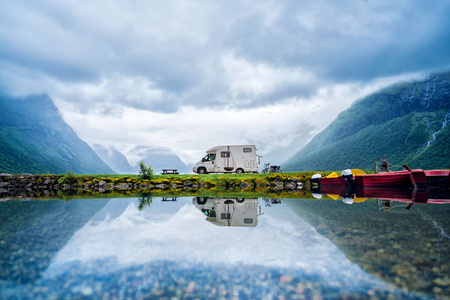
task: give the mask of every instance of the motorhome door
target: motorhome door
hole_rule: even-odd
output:
[[[206,155],[203,160],[204,165],[208,173],[213,172],[214,168],[214,164],[216,156],[216,154],[215,153],[211,153],[207,155]]]

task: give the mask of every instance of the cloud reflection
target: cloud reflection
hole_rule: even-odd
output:
[[[314,228],[293,213],[285,206],[281,205],[272,207],[259,216],[258,227],[221,227],[215,226],[206,221],[206,216],[193,205],[191,198],[178,198],[177,202],[163,202],[158,199],[153,200],[151,207],[139,212],[137,199],[113,199],[79,231],[69,241],[54,258],[45,275],[51,277],[66,272],[70,272],[70,263],[80,263],[86,267],[86,272],[90,272],[91,265],[109,263],[108,269],[111,271],[157,261],[172,261],[185,265],[249,265],[293,269],[298,269],[310,275],[329,276],[336,278],[340,276],[370,278],[360,267],[350,262],[341,251],[329,241],[318,234]],[[95,273],[95,266],[91,271]]]

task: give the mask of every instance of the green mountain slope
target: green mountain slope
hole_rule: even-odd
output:
[[[389,162],[397,165],[406,164],[413,168],[450,168],[450,123],[450,72],[429,75],[425,80],[393,85],[380,91],[355,102],[350,108],[343,112],[323,131],[302,149],[290,158],[283,166],[284,171],[323,170],[340,170],[348,168],[373,169],[373,160],[379,160],[382,156],[386,156]]]
[[[0,173],[54,173],[59,174],[70,170],[75,173],[114,173],[111,169],[98,157],[88,144],[81,140],[75,133],[61,118],[58,110],[49,97],[44,95],[34,96],[18,99],[0,94]]]

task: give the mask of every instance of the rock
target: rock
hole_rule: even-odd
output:
[[[305,286],[302,283],[298,283],[297,288],[296,286],[295,292],[298,294],[304,294],[305,290]]]
[[[444,278],[438,278],[434,280],[434,282],[436,285],[443,286],[447,287],[450,286],[450,278],[446,277]]]
[[[91,296],[93,292],[92,288],[88,287],[85,288],[81,291],[82,295],[87,296]]]
[[[195,287],[195,282],[190,282],[188,285],[188,286],[185,291],[187,293],[192,293],[194,291]]]
[[[121,183],[114,185],[114,188],[119,189],[127,189],[129,188],[129,184],[125,183]]]
[[[283,283],[287,283],[292,281],[293,279],[293,277],[288,275],[284,275],[280,277],[280,282]]]

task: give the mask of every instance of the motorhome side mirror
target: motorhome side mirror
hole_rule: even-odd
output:
[[[205,158],[202,158],[202,162],[206,161],[205,160]]]

